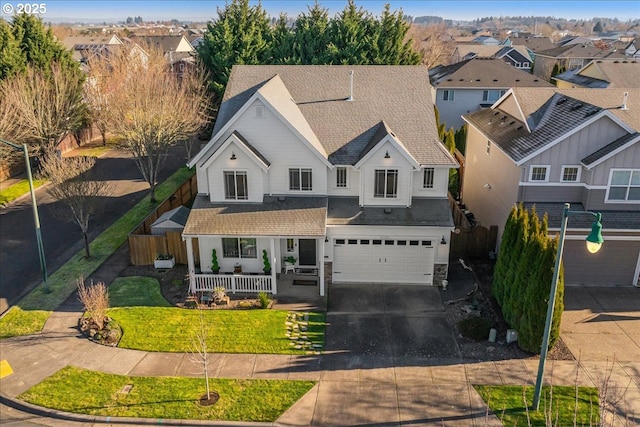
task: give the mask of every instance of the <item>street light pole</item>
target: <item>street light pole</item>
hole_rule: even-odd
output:
[[[0,139],[1,142],[12,147],[17,150],[23,151],[26,166],[27,174],[32,202],[32,206],[35,226],[35,230],[39,257],[44,286],[44,292],[49,294],[50,290],[48,284],[48,279],[47,270],[40,223],[33,180],[29,158],[27,145],[23,144],[22,146]]]
[[[589,252],[594,253],[598,251],[602,245],[603,239],[601,233],[601,214],[588,211],[571,211],[569,202],[564,204],[562,215],[560,233],[556,256],[546,319],[539,364],[532,406],[533,410],[538,410],[540,401],[542,385],[549,343],[550,334],[557,290],[558,281],[566,231],[566,226],[568,222],[568,217],[580,214],[589,214],[595,217],[596,219],[592,226],[592,231],[586,239]]]

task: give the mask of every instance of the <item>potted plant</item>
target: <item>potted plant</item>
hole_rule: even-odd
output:
[[[287,256],[283,258],[283,261],[289,263],[293,265],[294,264],[297,262],[297,258],[293,256]]]
[[[155,259],[154,262],[154,267],[157,269],[170,269],[174,267],[175,265],[175,258],[173,255],[169,254],[158,254]]]
[[[236,262],[234,266],[234,273],[242,273],[242,267],[240,263],[238,262]]]
[[[216,249],[214,249],[212,250],[211,269],[214,274],[218,274],[218,273],[220,269],[218,262]]]
[[[268,255],[266,250],[263,250],[263,270],[266,276],[271,274],[271,265],[269,260]]]

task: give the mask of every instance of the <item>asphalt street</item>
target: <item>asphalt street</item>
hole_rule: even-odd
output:
[[[0,313],[4,311],[42,281],[35,234],[33,214],[30,197],[23,197],[7,207],[0,209]],[[114,195],[105,200],[101,210],[91,219],[89,237],[92,240],[142,199],[148,192],[148,185],[143,179],[133,160],[127,153],[117,150],[111,150],[97,160],[95,166],[96,179],[111,181],[115,187]],[[81,231],[75,223],[63,219],[66,207],[52,199],[47,193],[45,189],[41,188],[36,192],[47,268],[50,275],[84,247]],[[186,163],[185,149],[181,144],[172,149],[159,176],[159,182],[163,181]]]

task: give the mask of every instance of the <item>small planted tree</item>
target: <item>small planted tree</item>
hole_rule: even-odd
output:
[[[218,273],[220,269],[219,265],[218,260],[216,249],[213,249],[212,251],[211,268],[212,272],[217,273]]]
[[[263,269],[265,274],[270,274],[271,270],[271,266],[268,255],[266,250],[263,250]]]
[[[205,381],[206,390],[206,394],[200,398],[200,404],[206,406],[215,404],[219,398],[218,393],[210,391],[209,383],[209,375],[208,371],[210,359],[209,338],[211,325],[207,321],[204,310],[198,305],[198,322],[195,330],[192,336],[192,342],[191,361],[196,365],[201,367]]]

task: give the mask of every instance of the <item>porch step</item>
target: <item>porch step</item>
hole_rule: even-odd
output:
[[[316,268],[296,268],[295,271],[296,274],[303,275],[312,275],[317,276],[318,274],[318,269]]]

